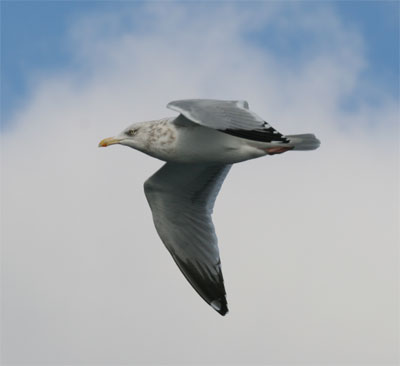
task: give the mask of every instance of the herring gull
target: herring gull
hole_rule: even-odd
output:
[[[211,216],[216,198],[223,182],[233,164],[267,155],[280,154],[290,150],[313,150],[319,148],[320,142],[313,134],[282,135],[256,114],[250,110],[247,101],[226,101],[203,99],[190,99],[170,102],[166,107],[180,113],[177,117],[132,124],[115,137],[103,139],[98,145],[104,147],[114,144],[125,145],[166,162],[159,170],[144,183],[144,191],[150,207],[157,232],[179,268],[190,284],[207,303],[221,315],[225,315],[228,311],[217,238]]]

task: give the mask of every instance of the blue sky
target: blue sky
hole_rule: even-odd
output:
[[[1,110],[2,124],[7,123],[14,111],[20,107],[27,96],[32,80],[36,76],[74,67],[79,68],[79,64],[74,63],[74,53],[68,40],[68,32],[75,22],[86,15],[119,11],[124,8],[140,7],[142,3],[134,2],[58,1],[1,1],[1,77],[2,81]],[[336,2],[326,2],[323,6],[332,7],[346,26],[357,31],[363,38],[368,65],[363,72],[364,80],[374,84],[397,98],[399,93],[399,3],[395,1],[338,1]],[[285,34],[285,39],[279,36],[279,28],[262,27],[253,32],[249,32],[249,41],[257,43],[263,48],[276,54],[284,62],[298,60],[300,54],[312,44],[309,39],[319,35],[295,31]],[[117,31],[122,32],[133,25],[127,20],[126,24],[122,23]],[[306,8],[315,6],[316,2],[304,2],[299,5]],[[211,9],[216,5],[213,1],[205,5]]]

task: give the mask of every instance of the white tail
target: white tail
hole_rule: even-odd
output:
[[[314,134],[299,134],[297,135],[285,135],[286,138],[290,140],[290,143],[294,146],[293,150],[313,150],[317,149],[320,145],[320,141],[316,138]]]

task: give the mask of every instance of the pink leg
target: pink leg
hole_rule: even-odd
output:
[[[270,155],[280,154],[292,149],[294,148],[292,147],[271,147],[273,148],[268,148],[264,150]]]

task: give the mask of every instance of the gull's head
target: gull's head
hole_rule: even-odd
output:
[[[144,143],[144,134],[141,127],[143,127],[141,123],[131,125],[125,129],[118,135],[114,137],[104,138],[106,139],[101,140],[98,146],[101,147],[105,147],[116,144],[125,145],[135,149],[142,150]]]

